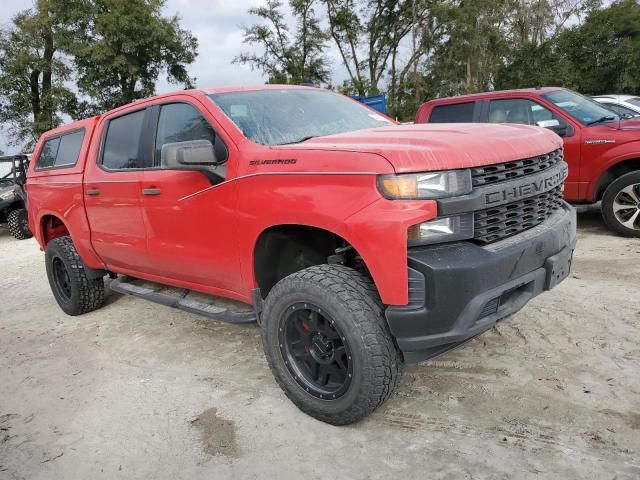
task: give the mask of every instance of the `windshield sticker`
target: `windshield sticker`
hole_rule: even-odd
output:
[[[234,105],[230,105],[230,116],[235,118],[242,117],[247,117],[248,115],[248,108],[246,104],[232,104]]]

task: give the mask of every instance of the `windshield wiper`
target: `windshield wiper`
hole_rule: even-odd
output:
[[[589,126],[593,125],[607,121],[610,121],[615,120],[616,117],[611,115],[607,115],[600,118],[591,122],[587,123],[587,126]]]
[[[302,143],[313,138],[315,138],[319,136],[317,135],[309,135],[311,136],[306,136],[299,139],[291,142],[287,142],[279,144],[277,145],[288,145],[293,144]]]

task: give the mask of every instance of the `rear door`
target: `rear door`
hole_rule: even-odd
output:
[[[84,179],[83,192],[86,211],[91,231],[91,241],[96,252],[107,265],[120,271],[129,272],[142,271],[148,263],[146,231],[142,214],[141,195],[143,169],[150,164],[151,158],[144,148],[145,125],[148,121],[149,112],[145,107],[136,110],[110,115],[100,122],[101,138],[95,140],[87,162]]]
[[[237,152],[232,142],[222,136],[223,132],[213,116],[195,99],[185,96],[175,96],[169,102],[153,106],[153,168],[144,171],[142,206],[148,234],[149,272],[156,275],[213,289],[218,293],[237,292],[242,288],[236,233],[237,212],[235,183],[227,180],[227,165],[237,161]],[[211,142],[219,159],[227,162],[215,168],[215,173],[209,178],[200,171],[184,171],[163,169],[160,159],[163,144],[205,139]]]
[[[432,109],[429,115],[428,123],[471,123],[480,121],[482,106],[482,102],[478,101],[465,101],[467,102],[462,102],[447,104],[436,104]]]

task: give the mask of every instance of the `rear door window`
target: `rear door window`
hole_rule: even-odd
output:
[[[102,165],[109,170],[124,170],[129,169],[144,168],[141,150],[141,139],[145,114],[145,110],[138,111],[115,118],[109,121],[103,147]]]
[[[36,162],[36,170],[47,168],[74,166],[77,162],[84,139],[84,129],[83,129],[46,140]]]
[[[473,122],[475,106],[475,102],[463,102],[465,103],[460,103],[444,105],[439,105],[434,107],[431,113],[429,120],[430,123],[469,123]]]

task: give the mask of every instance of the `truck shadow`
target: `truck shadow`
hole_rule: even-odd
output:
[[[614,235],[606,226],[602,217],[599,204],[596,205],[576,206],[577,212],[577,225],[579,230],[589,231],[591,233]]]

